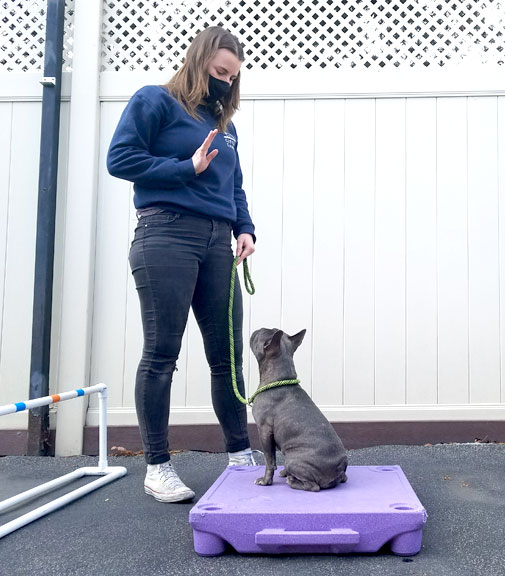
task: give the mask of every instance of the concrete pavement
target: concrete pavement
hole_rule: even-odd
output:
[[[448,444],[432,446],[383,446],[349,451],[350,465],[400,465],[428,514],[421,553],[411,558],[396,557],[385,549],[375,554],[267,556],[241,555],[231,550],[221,557],[203,558],[194,553],[191,527],[188,522],[189,511],[220,474],[227,463],[227,455],[185,451],[172,457],[180,477],[197,493],[192,503],[161,504],[143,493],[144,462],[142,456],[109,458],[109,464],[128,467],[126,476],[0,539],[0,575],[7,576],[37,575],[48,576],[140,576],[199,575],[276,576],[288,572],[300,576],[317,574],[355,576],[361,575],[401,576],[505,576],[505,444]],[[2,457],[0,461],[0,501],[11,496],[82,466],[95,466],[98,459],[89,457],[54,458],[22,457]],[[90,480],[82,479],[27,506],[0,515],[1,524]]]

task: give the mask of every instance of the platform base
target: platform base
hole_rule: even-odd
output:
[[[291,489],[277,469],[272,486],[258,486],[253,481],[264,474],[264,467],[231,467],[226,469],[189,513],[189,522],[193,529],[195,552],[202,556],[216,556],[224,553],[228,544],[241,553],[287,554],[294,553],[345,553],[376,552],[389,542],[392,554],[411,557],[421,551],[422,531],[427,517],[426,512],[399,466],[352,466],[347,469],[348,481],[334,488],[317,492],[309,492]]]

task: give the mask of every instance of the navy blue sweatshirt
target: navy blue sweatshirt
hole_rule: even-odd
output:
[[[242,187],[242,175],[237,150],[237,134],[232,122],[228,127],[229,132],[217,134],[209,150],[218,148],[219,153],[210,163],[206,170],[197,175],[191,158],[212,129],[216,128],[216,120],[208,107],[200,106],[197,111],[202,120],[196,120],[189,115],[175,98],[162,86],[145,86],[135,93],[123,112],[111,142],[107,158],[107,167],[110,174],[134,183],[134,205],[138,209],[155,207],[177,212],[190,213],[231,222],[235,237],[242,233],[248,233],[254,236],[254,226],[250,217],[245,193]]]

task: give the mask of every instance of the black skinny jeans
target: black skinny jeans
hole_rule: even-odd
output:
[[[203,337],[206,356],[210,367],[212,400],[214,409],[223,431],[226,450],[232,452],[249,447],[246,408],[236,397],[232,387],[229,346],[228,311],[230,277],[234,255],[231,246],[231,225],[225,222],[183,214],[164,212],[140,218],[131,247],[129,259],[140,301],[144,338],[144,347],[136,378],[135,402],[146,462],[150,464],[159,464],[169,460],[168,443],[168,427],[172,379],[191,305]],[[233,318],[237,382],[240,393],[244,397],[244,384],[242,370],[242,300],[240,286],[237,280],[235,284]]]

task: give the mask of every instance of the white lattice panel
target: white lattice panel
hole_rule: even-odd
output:
[[[47,12],[46,8],[47,0],[9,0],[0,2],[0,71],[9,72],[31,72],[43,69],[46,19]],[[63,54],[63,70],[71,71],[72,55],[73,28],[74,0],[66,0],[65,17],[64,49]]]
[[[197,32],[209,25],[222,25],[237,35],[246,47],[246,67],[258,69],[290,67],[360,67],[375,69],[404,66],[442,66],[468,60],[480,63],[504,63],[505,4],[500,1],[416,0],[244,0],[236,1],[214,0],[177,0],[169,1],[109,0],[104,3],[103,46],[102,70],[153,70],[178,69],[191,40]]]
[[[246,66],[251,69],[311,67],[317,68],[336,67],[380,69],[386,67],[442,66],[466,61],[504,64],[505,3],[501,0],[338,0],[205,0],[104,0],[104,10],[102,70],[112,71],[177,69],[182,62],[187,47],[196,33],[208,25],[223,25],[235,33],[245,45],[247,59]],[[9,0],[0,3],[0,71],[38,71],[43,66],[46,7],[46,0]],[[71,71],[74,0],[66,0],[64,70]]]

